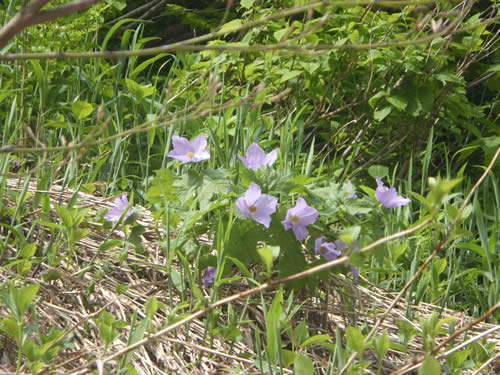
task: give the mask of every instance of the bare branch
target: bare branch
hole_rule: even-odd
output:
[[[0,31],[0,48],[4,47],[13,37],[27,27],[49,21],[54,19],[63,17],[89,7],[103,0],[78,0],[42,11],[41,8],[47,4],[49,0],[34,0],[28,5],[20,10]]]

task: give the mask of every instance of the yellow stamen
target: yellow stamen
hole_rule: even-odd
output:
[[[252,205],[248,207],[249,212],[252,214],[254,214],[256,211],[256,207]]]
[[[192,159],[194,155],[193,152],[187,152],[186,156],[187,155],[190,159]]]
[[[299,217],[295,215],[292,215],[290,219],[291,223],[295,225],[296,224],[299,222]]]

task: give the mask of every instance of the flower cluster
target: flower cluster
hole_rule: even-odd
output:
[[[242,215],[269,228],[271,221],[271,215],[275,213],[278,202],[278,198],[262,193],[260,186],[252,181],[248,189],[243,196],[237,199],[235,204]],[[288,209],[285,218],[281,223],[286,231],[292,229],[297,241],[303,241],[309,233],[307,227],[315,223],[319,215],[317,210],[307,204],[304,198],[299,197],[294,207]],[[173,148],[167,155],[182,162],[198,162],[209,159],[210,155],[207,149],[207,140],[200,134],[192,140],[177,136],[172,136]],[[267,154],[258,144],[252,143],[248,148],[244,157],[237,155],[246,168],[257,171],[261,168],[272,166],[277,159],[277,148]],[[411,200],[398,195],[395,188],[387,188],[380,178],[376,177],[377,186],[374,198],[386,208],[393,208],[407,205]],[[334,242],[327,242],[326,237],[322,236],[315,240],[315,253],[330,261],[334,260],[341,256],[346,255],[345,251],[349,248],[344,242],[339,239]],[[117,222],[129,204],[126,193],[114,200],[115,207],[104,215],[104,219]],[[202,278],[203,287],[209,287],[214,281],[216,269],[208,266]],[[349,179],[346,183],[349,193],[343,199],[357,199],[358,195],[354,193],[354,187]],[[357,267],[351,267],[351,271],[356,281],[360,272]],[[132,207],[124,215],[125,220],[132,214]],[[359,249],[354,241],[352,248],[353,253]]]

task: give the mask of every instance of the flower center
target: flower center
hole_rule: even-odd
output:
[[[327,248],[323,245],[321,246],[320,247],[320,253],[323,254],[327,251]]]
[[[295,215],[292,215],[290,219],[291,223],[295,225],[299,222],[299,217]]]
[[[187,152],[186,155],[191,159],[192,159],[194,155],[193,152]]]
[[[252,214],[254,214],[256,211],[257,210],[255,206],[253,205],[252,205],[248,207],[249,212]]]

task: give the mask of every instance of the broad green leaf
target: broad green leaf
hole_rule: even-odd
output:
[[[34,243],[28,243],[30,244],[26,244],[23,246],[18,254],[18,256],[23,258],[28,259],[32,257],[35,254],[36,250],[36,244]]]
[[[388,175],[389,170],[387,167],[380,165],[373,165],[368,168],[368,173],[369,173],[371,177],[375,178],[378,177],[381,179]]]
[[[384,332],[382,335],[377,337],[374,341],[374,349],[377,355],[379,360],[383,360],[381,359],[386,355],[389,348],[389,340],[386,334]]]
[[[361,354],[364,350],[364,337],[360,330],[356,328],[349,326],[346,330],[346,340],[348,344],[353,350],[359,354]]]
[[[280,83],[283,83],[300,75],[301,73],[302,75],[302,71],[294,70],[290,71],[285,71],[281,76]]]
[[[224,35],[226,35],[234,29],[242,25],[242,23],[241,19],[235,19],[223,25],[219,30],[221,32],[227,33]]]
[[[87,117],[93,112],[93,105],[85,101],[78,100],[78,101],[73,102],[71,108],[74,115],[77,119],[77,120],[81,120]]]
[[[250,9],[253,5],[255,0],[241,0],[240,4],[242,8]]]
[[[316,374],[316,372],[314,368],[313,362],[311,358],[303,354],[298,354],[295,359],[294,364],[295,375],[312,375]]]
[[[16,289],[12,287],[11,291],[13,295],[14,303],[15,303],[18,315],[19,318],[24,315],[28,307],[32,302],[33,299],[37,293],[39,289],[39,284],[33,284],[24,287],[20,289]]]
[[[439,375],[441,374],[441,370],[439,362],[433,357],[427,354],[426,354],[423,362],[421,366],[418,371],[418,375]]]
[[[380,122],[381,121],[382,121],[392,112],[392,108],[391,106],[387,106],[379,110],[377,110],[374,114],[374,119]]]
[[[401,111],[405,110],[408,104],[408,103],[407,99],[401,96],[397,95],[391,95],[393,96],[388,96],[387,95],[386,100],[396,108]]]

